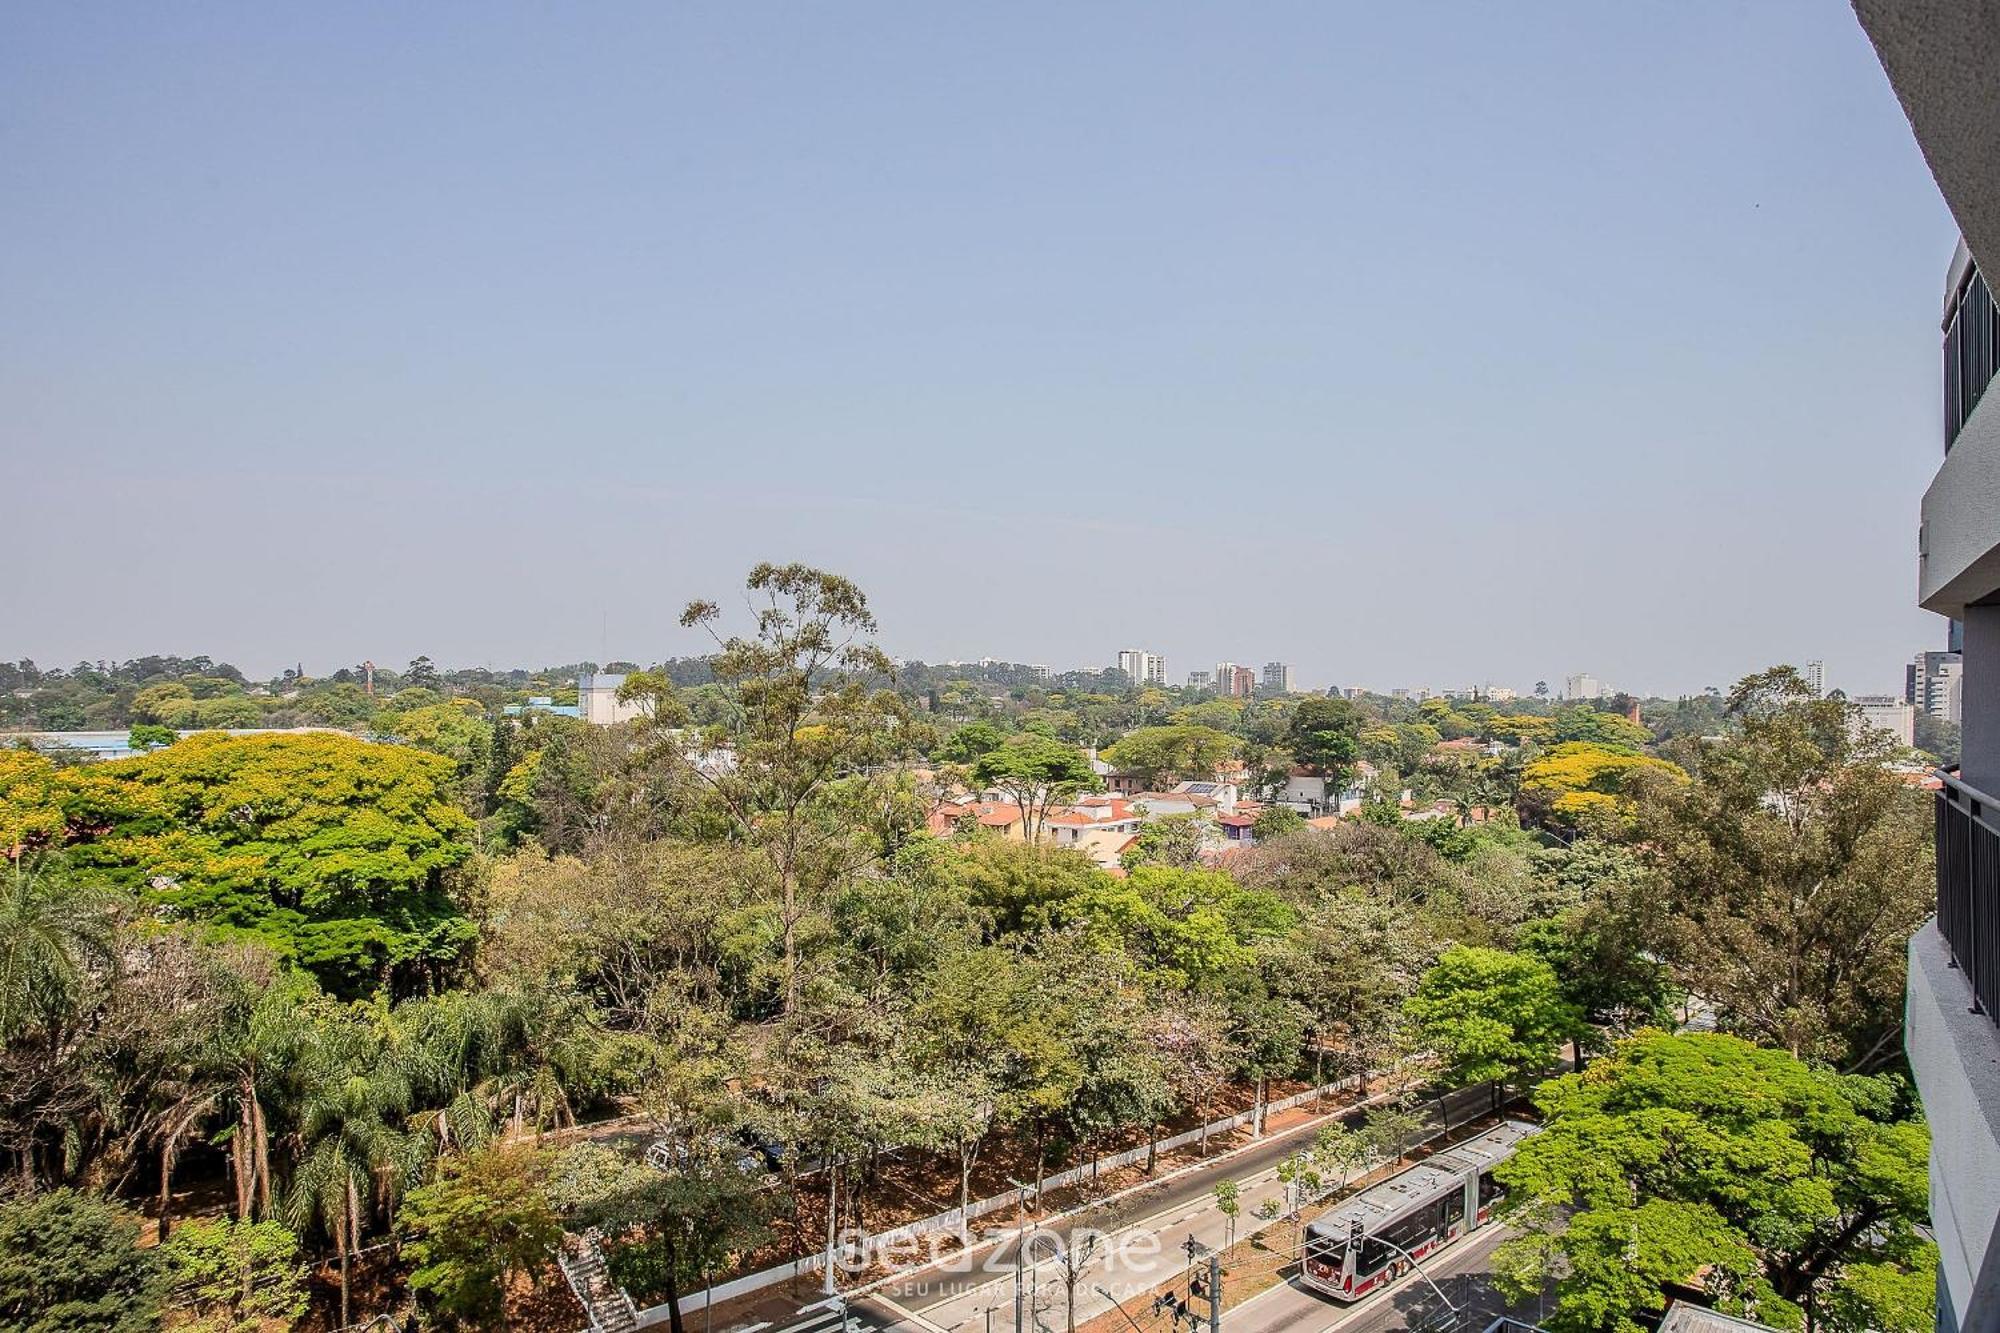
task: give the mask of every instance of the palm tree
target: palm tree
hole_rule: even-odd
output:
[[[314,1004],[318,989],[297,973],[276,973],[230,1032],[231,1044],[224,1058],[232,1078],[223,1100],[233,1104],[235,1122],[230,1141],[239,1217],[271,1217],[274,1207],[271,1162],[271,1117],[275,1113],[282,1117],[286,1105],[303,1097],[295,1079],[301,1074],[319,1016]]]
[[[36,1181],[38,1155],[47,1134],[72,1131],[78,1118],[98,1107],[101,1091],[74,1059],[88,1032],[87,1014],[118,965],[115,937],[120,905],[113,895],[70,879],[59,860],[22,854],[12,859],[0,878],[0,1051],[4,1051],[0,1123],[9,1127],[4,1146],[15,1153],[22,1186],[31,1189]]]
[[[8,872],[0,882],[0,1041],[10,1042],[38,1027],[56,1043],[94,974],[109,973],[115,966],[114,932],[117,919],[117,901],[107,893],[72,881],[59,862],[25,855],[12,861]]]
[[[297,1229],[316,1223],[332,1233],[339,1262],[342,1325],[349,1323],[350,1257],[378,1203],[390,1204],[417,1174],[428,1154],[423,1138],[399,1128],[410,1103],[410,1083],[395,1061],[385,1058],[380,1034],[362,1020],[343,1015],[315,1031],[302,1069],[304,1096],[297,1110],[298,1164],[286,1193],[287,1220]]]

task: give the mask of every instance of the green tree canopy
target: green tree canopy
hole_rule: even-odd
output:
[[[1181,987],[1212,990],[1249,973],[1256,965],[1255,944],[1281,935],[1296,923],[1297,913],[1274,893],[1245,887],[1223,872],[1148,865],[1133,869],[1124,880],[1103,876],[1076,905],[1081,918],[1106,941],[1114,941],[1145,967]]]
[[[1928,1212],[1928,1135],[1922,1122],[1885,1123],[1871,1117],[1884,1100],[1872,1080],[1845,1079],[1729,1035],[1647,1032],[1628,1039],[1587,1071],[1545,1083],[1535,1098],[1546,1126],[1498,1170],[1517,1218],[1534,1233],[1513,1251],[1553,1247],[1572,1271],[1558,1283],[1557,1330],[1638,1330],[1638,1318],[1665,1308],[1661,1282],[1706,1282],[1721,1295],[1721,1307],[1782,1327],[1797,1327],[1808,1302],[1827,1310],[1858,1282],[1880,1290],[1883,1265],[1904,1272],[1935,1262],[1920,1231]],[[1521,1275],[1537,1283],[1546,1265],[1523,1264]]]
[[[1887,744],[1881,733],[1856,734],[1842,701],[1818,698],[1791,668],[1778,668],[1741,681],[1729,699],[1736,733],[1692,747],[1693,781],[1645,783],[1638,805],[1639,843],[1664,892],[1669,953],[1682,984],[1715,1004],[1726,1027],[1797,1054],[1866,1069],[1898,1058],[1907,938],[1936,905],[1931,799],[1886,768]]]
[[[332,733],[234,738],[203,733],[164,749],[99,766],[93,775],[112,784],[100,794],[117,804],[108,827],[70,826],[74,861],[138,892],[161,913],[223,932],[249,932],[312,970],[327,986],[352,995],[400,972],[435,971],[460,959],[477,933],[445,891],[444,873],[470,856],[470,819],[449,799],[449,761],[407,748],[374,744]]]
[[[1446,951],[1424,976],[1403,1009],[1415,1027],[1415,1042],[1441,1059],[1445,1080],[1454,1085],[1488,1082],[1498,1085],[1519,1073],[1552,1064],[1562,1043],[1577,1031],[1581,1018],[1564,997],[1555,971],[1539,959],[1489,948],[1458,946]]]
[[[409,1193],[398,1215],[402,1251],[415,1265],[409,1281],[427,1310],[448,1326],[495,1327],[501,1322],[507,1289],[516,1274],[536,1273],[545,1265],[563,1230],[543,1190],[548,1161],[528,1145],[511,1145],[446,1159],[436,1181]]]
[[[973,767],[974,780],[981,786],[1001,789],[1021,808],[1027,839],[1035,840],[1050,809],[1097,785],[1095,775],[1083,753],[1073,745],[1029,732],[1010,737],[1006,743],[979,756]]]
[[[158,1252],[137,1248],[140,1219],[121,1205],[99,1196],[65,1187],[0,1204],[0,1326],[26,1333],[144,1333],[157,1327],[165,1283]]]
[[[1301,700],[1293,712],[1284,743],[1295,761],[1332,783],[1344,783],[1357,756],[1361,717],[1354,704],[1347,700],[1323,696],[1310,696]]]
[[[949,735],[937,752],[939,758],[955,763],[971,763],[1001,746],[1007,738],[1006,732],[989,721],[975,720],[959,727]]]
[[[1142,727],[1128,733],[1105,751],[1102,758],[1116,769],[1135,774],[1146,788],[1153,788],[1168,780],[1208,780],[1221,762],[1238,754],[1239,742],[1227,733],[1200,724]]]
[[[170,1284],[169,1303],[175,1312],[175,1326],[196,1333],[256,1333],[270,1321],[289,1327],[303,1317],[310,1303],[296,1236],[274,1219],[256,1222],[216,1218],[190,1220],[177,1227],[161,1248]]]

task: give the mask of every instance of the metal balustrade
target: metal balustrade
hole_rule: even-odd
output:
[[[1949,775],[1941,774],[1944,784],[1936,799],[1936,865],[1939,928],[1959,968],[1964,972],[1975,999],[1975,1008],[2000,1022],[2000,801]]]

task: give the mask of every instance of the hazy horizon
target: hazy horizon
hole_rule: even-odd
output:
[[[203,652],[260,676],[358,659],[503,667],[692,655],[705,641],[674,623],[688,598],[731,596],[756,560],[804,560],[850,575],[869,593],[894,655],[1109,666],[1122,646],[1164,652],[1173,684],[1221,659],[1292,662],[1301,686],[1528,686],[1583,670],[1636,694],[1688,694],[1775,663],[1823,659],[1829,687],[1896,692],[1910,654],[1943,644],[1943,622],[1915,607],[1917,502],[1941,458],[1938,318],[1955,230],[1866,39],[1845,6],[1761,6],[1179,10],[1137,6],[828,10],[719,6],[296,11],[224,6],[15,9],[0,44],[0,129],[13,170],[0,202],[0,430],[10,466],[0,552],[9,569],[0,656],[43,663]]]

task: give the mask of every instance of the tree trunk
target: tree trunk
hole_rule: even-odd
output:
[[[157,1241],[163,1243],[167,1240],[170,1231],[172,1202],[171,1191],[171,1177],[174,1152],[174,1142],[171,1135],[162,1140],[160,1147],[160,1176],[159,1213],[157,1221]]]
[[[669,1312],[670,1333],[684,1333],[677,1273],[677,1250],[670,1227],[662,1232],[666,1258],[665,1273],[665,1287]]]
[[[345,1208],[336,1219],[334,1228],[338,1260],[340,1313],[340,1319],[343,1329],[350,1323],[349,1245]]]
[[[1045,1178],[1047,1129],[1045,1123],[1038,1121],[1036,1129],[1036,1182],[1035,1191],[1038,1201],[1042,1191]]]
[[[1148,1152],[1145,1169],[1145,1173],[1150,1176],[1156,1171],[1160,1124],[1156,1119],[1149,1127],[1149,1135]]]
[[[830,1292],[834,1289],[834,1276],[835,1248],[838,1231],[838,1163],[837,1159],[829,1165],[827,1173],[827,1185],[829,1193],[827,1212],[827,1236],[825,1254],[826,1271],[825,1276],[826,1289]]]
[[[784,991],[782,1015],[788,1017],[795,1011],[797,998],[796,891],[793,868],[789,864],[780,871],[783,894],[783,912],[781,924],[784,964]]]
[[[240,1220],[249,1221],[252,1195],[250,1153],[248,1142],[247,1108],[239,1108],[239,1122],[236,1133],[231,1136],[231,1171],[237,1198],[237,1215]]]
[[[254,1086],[246,1077],[245,1088],[249,1101],[253,1133],[252,1141],[253,1163],[256,1179],[257,1210],[259,1217],[269,1217],[271,1210],[271,1191],[267,1126],[260,1102],[256,1096]]]
[[[1262,1138],[1264,1133],[1268,1092],[1268,1078],[1261,1073],[1256,1081],[1255,1103],[1253,1113],[1253,1138]]]
[[[346,1206],[348,1241],[347,1251],[358,1250],[360,1236],[360,1221],[357,1190],[351,1174],[346,1183]],[[345,1252],[343,1256],[342,1280],[343,1324],[347,1323],[348,1283],[347,1260]]]

